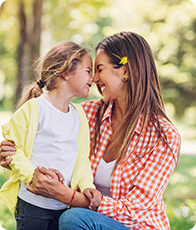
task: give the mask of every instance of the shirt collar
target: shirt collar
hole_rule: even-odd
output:
[[[143,117],[142,113],[139,118],[138,122],[136,126],[135,131],[136,132],[139,134],[141,133],[141,134],[142,135],[144,131],[144,128],[142,133],[141,132],[142,124]]]
[[[111,101],[108,106],[106,110],[102,119],[102,121],[108,118],[110,123],[111,123],[111,120],[112,110],[114,102],[112,101]]]
[[[102,121],[103,121],[108,118],[110,123],[111,123],[111,120],[112,110],[114,102],[112,101],[111,101],[108,106],[106,110],[102,119]],[[139,118],[138,122],[136,126],[135,131],[135,133],[136,131],[139,135],[140,133],[143,134],[144,130],[143,131],[142,133],[141,133],[142,123],[143,118],[142,113]]]

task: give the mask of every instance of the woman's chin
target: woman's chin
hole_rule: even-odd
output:
[[[103,99],[104,103],[108,103],[110,101],[109,98],[107,98],[103,96],[102,101]]]

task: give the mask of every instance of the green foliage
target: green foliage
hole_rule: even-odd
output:
[[[19,25],[17,17],[17,12],[18,8],[17,1],[15,0],[11,0],[6,2],[5,1],[3,5],[2,6],[0,17],[0,41],[1,39],[0,46],[0,107],[3,107],[5,109],[10,109],[12,105],[13,95],[14,97],[14,92],[16,88],[16,83],[17,65],[16,61],[18,41],[19,37]]]
[[[170,220],[171,228],[173,230],[177,230],[181,229],[186,230],[192,229],[196,222],[196,186],[195,182],[196,176],[196,155],[181,155],[179,163],[173,174],[164,194],[165,206],[167,214]]]
[[[1,225],[4,229],[9,230],[14,230],[16,229],[16,225],[15,220],[13,215],[5,205],[1,199],[0,200],[0,228],[1,230]],[[2,168],[0,168],[0,188],[1,188],[3,184],[6,180],[5,181],[4,169]]]
[[[175,116],[179,118],[183,116],[189,108],[196,108],[196,67],[195,63],[196,55],[196,6],[189,0],[127,0],[123,1],[111,0],[108,1],[104,0],[60,0],[56,1],[50,0],[43,0],[43,7],[41,53],[44,54],[51,46],[60,41],[65,40],[72,40],[79,43],[88,45],[93,48],[102,38],[124,30],[134,31],[144,36],[147,40],[152,48],[155,58],[160,79],[164,101],[173,105],[175,110]],[[11,108],[16,87],[17,65],[16,61],[19,38],[18,5],[17,0],[7,0],[4,5],[0,17],[0,35],[1,39],[0,50],[0,56],[1,60],[0,67],[0,107]],[[32,16],[32,1],[24,0],[26,15],[30,20]],[[31,24],[29,19],[28,27],[30,30]],[[30,68],[27,63],[26,69]],[[196,124],[196,117],[194,122]]]
[[[155,58],[159,75],[164,99],[165,103],[173,103],[176,117],[182,117],[187,108],[192,107],[196,107],[196,67],[195,63],[196,57],[196,6],[189,0],[147,0],[130,0],[128,1],[116,1],[108,10],[108,14],[113,18],[113,24],[105,32],[105,36],[124,30],[131,30],[143,35],[149,43],[153,51]]]

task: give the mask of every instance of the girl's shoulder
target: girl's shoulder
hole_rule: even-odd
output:
[[[18,113],[22,111],[27,111],[31,110],[35,108],[35,109],[39,107],[38,106],[37,99],[35,98],[31,98],[33,99],[30,99],[24,103],[21,107],[16,110],[15,113]]]

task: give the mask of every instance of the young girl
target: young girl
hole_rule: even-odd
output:
[[[17,229],[33,230],[34,229],[58,229],[58,218],[72,203],[74,199],[79,206],[88,207],[91,209],[96,209],[101,201],[101,193],[94,189],[93,180],[90,164],[88,157],[89,153],[89,132],[88,123],[84,112],[81,106],[70,103],[70,99],[74,97],[87,97],[92,83],[92,61],[86,49],[72,42],[63,42],[54,46],[46,55],[43,61],[41,71],[41,78],[37,82],[30,86],[26,94],[22,99],[18,109],[13,115],[10,121],[2,126],[3,134],[6,139],[14,141],[17,149],[17,151],[10,165],[12,172],[10,179],[3,185],[0,194],[5,203],[11,211],[14,211],[16,206],[16,213]],[[26,183],[31,180],[34,170],[40,165],[46,168],[54,168],[60,171],[64,178],[63,184],[71,186],[70,201],[67,205],[57,200],[36,195],[26,190]],[[82,192],[92,196],[90,206],[88,200]],[[45,86],[48,92],[43,94],[42,88]],[[76,192],[78,188],[82,193]]]

